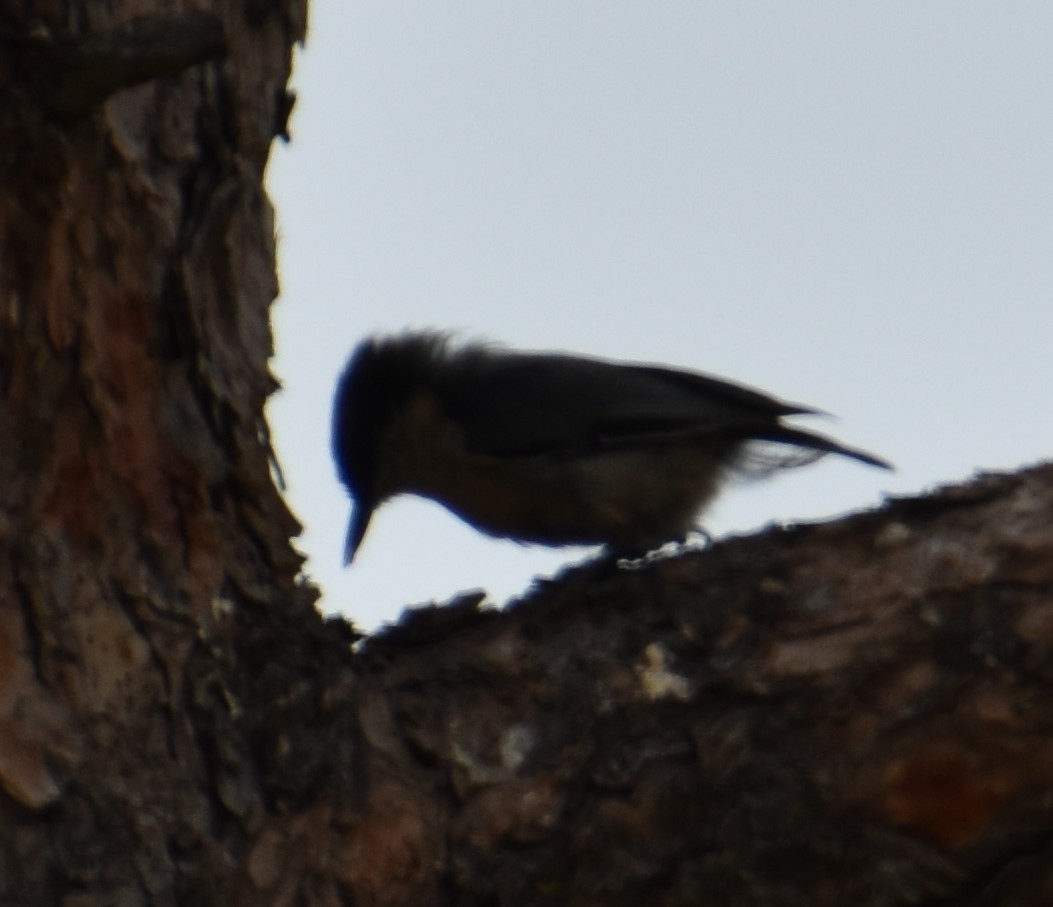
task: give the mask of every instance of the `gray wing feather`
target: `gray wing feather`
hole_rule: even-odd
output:
[[[781,416],[813,412],[803,407],[787,404],[761,393],[707,375],[647,365],[621,364],[602,360],[546,354],[479,354],[461,359],[457,368],[448,372],[450,384],[441,395],[464,430],[469,449],[492,456],[569,455],[670,443],[689,437],[718,437],[741,440],[778,434]],[[791,443],[801,443],[796,434]]]

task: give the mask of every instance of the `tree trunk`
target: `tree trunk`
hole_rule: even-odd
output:
[[[772,532],[629,568],[599,562],[567,573],[500,614],[471,598],[419,612],[352,651],[353,633],[341,620],[322,621],[288,540],[297,528],[274,485],[262,407],[270,390],[268,308],[275,291],[271,212],[260,183],[271,140],[284,131],[290,46],[304,31],[302,3],[222,0],[204,12],[158,13],[172,4],[0,0],[0,710],[0,904],[5,905],[670,905],[1049,905],[1053,895],[1053,467],[978,482],[837,523]]]

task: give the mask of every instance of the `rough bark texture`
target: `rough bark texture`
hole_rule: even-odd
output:
[[[368,903],[658,905],[1044,905],[1053,897],[1053,467],[1014,477],[996,477],[834,524],[770,532],[632,571],[576,570],[502,614],[471,614],[472,601],[369,641],[356,665],[370,784],[364,811],[349,825],[348,853],[365,837],[383,854],[406,854],[395,872],[376,855],[377,886],[415,877],[415,889]],[[346,878],[363,883],[358,866]]]
[[[1053,889],[1053,467],[992,478],[833,524],[776,531],[629,570],[595,563],[542,586],[502,614],[480,608],[476,597],[418,613],[353,652],[349,627],[319,618],[287,539],[296,527],[272,481],[262,406],[270,390],[268,306],[275,291],[271,213],[260,182],[272,136],[283,131],[290,46],[303,30],[304,7],[292,0],[191,3],[0,0],[0,653],[0,904],[7,905],[690,905],[1049,905]]]
[[[296,527],[271,479],[262,408],[271,390],[269,306],[276,292],[272,211],[261,187],[264,163],[288,105],[284,91],[294,39],[303,33],[305,9],[299,1],[198,3],[3,0],[0,8],[0,484],[0,904],[224,903],[223,885],[234,850],[267,810],[249,737],[221,737],[214,711],[234,714],[213,666],[238,616],[265,626],[296,616],[314,621],[312,592],[295,580],[300,562],[287,541]]]

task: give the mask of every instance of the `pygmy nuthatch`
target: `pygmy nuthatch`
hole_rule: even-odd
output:
[[[883,459],[782,422],[784,417],[818,412],[704,374],[647,364],[622,363],[566,354],[513,351],[481,344],[455,344],[441,332],[419,332],[365,340],[354,352],[339,381],[333,412],[332,445],[338,472],[353,501],[344,562],[351,562],[377,506],[403,492],[436,500],[482,533],[550,546],[605,544],[616,555],[642,554],[667,542],[684,538],[728,471],[763,473],[808,463],[829,452],[888,469]]]

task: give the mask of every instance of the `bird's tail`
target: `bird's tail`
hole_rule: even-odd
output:
[[[865,451],[845,446],[825,436],[801,429],[780,425],[769,433],[753,436],[755,440],[794,445],[804,449],[821,453],[832,453],[856,460],[871,466],[888,470],[894,469],[891,463]]]

